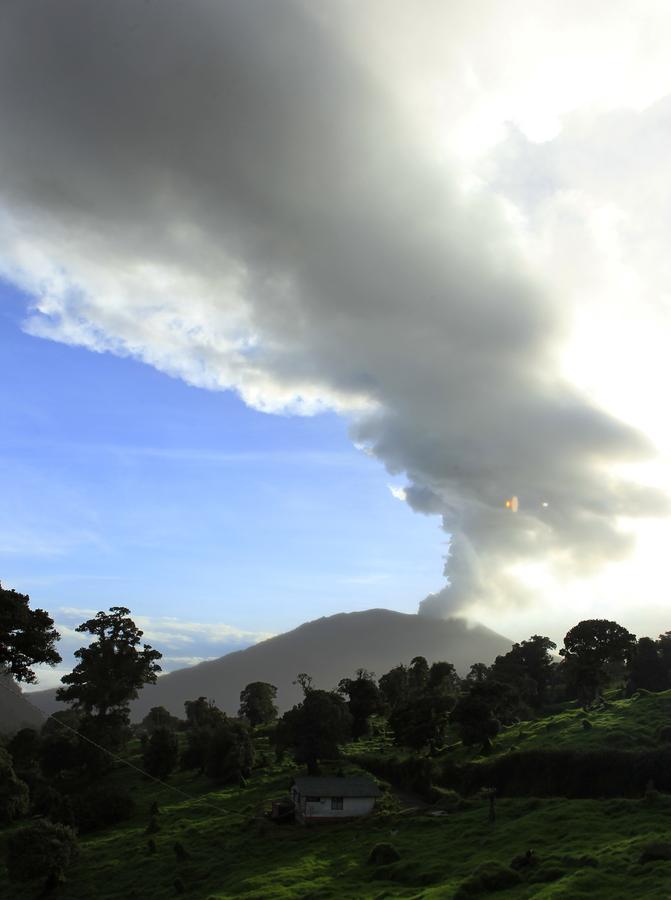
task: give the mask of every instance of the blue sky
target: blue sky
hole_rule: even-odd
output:
[[[387,485],[403,483],[352,445],[343,420],[331,413],[311,417],[268,415],[247,408],[233,393],[196,389],[136,361],[30,336],[21,330],[29,300],[4,283],[0,288],[0,403],[2,410],[1,459],[0,558],[3,584],[30,594],[34,604],[50,610],[64,630],[64,650],[80,645],[68,629],[83,620],[84,612],[123,603],[139,617],[148,617],[168,658],[167,669],[250,642],[253,635],[187,628],[185,623],[224,624],[242,632],[276,633],[325,614],[381,606],[414,613],[420,598],[440,585],[445,538],[435,517],[418,516],[392,496]]]

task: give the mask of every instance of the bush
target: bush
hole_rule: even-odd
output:
[[[384,842],[375,845],[371,850],[368,857],[368,863],[374,865],[386,865],[401,860],[400,852],[390,843]]]
[[[75,833],[70,827],[42,820],[13,833],[9,838],[7,844],[7,867],[9,876],[12,881],[27,881],[46,876],[48,881],[61,880],[65,871],[77,854],[77,841]]]
[[[465,879],[455,893],[455,900],[459,900],[480,894],[504,890],[517,884],[521,881],[519,874],[508,867],[497,861],[487,861],[478,866],[469,878]]]
[[[658,728],[656,734],[657,739],[661,742],[667,743],[671,743],[671,725],[665,725]]]
[[[135,806],[132,796],[128,790],[118,786],[103,785],[75,798],[74,803],[74,811],[78,827],[82,832],[86,832],[127,820],[132,816]]]

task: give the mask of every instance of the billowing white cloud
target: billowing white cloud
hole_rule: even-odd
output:
[[[581,78],[560,79],[579,27],[554,28],[565,6],[549,3],[528,14],[530,39],[514,44],[520,56],[512,58],[502,35],[524,33],[509,10],[489,4],[412,4],[412,16],[370,1],[358,29],[354,8],[248,0],[147,3],[74,0],[48,5],[26,0],[5,9],[0,44],[0,105],[4,135],[0,147],[2,272],[32,293],[35,306],[26,326],[33,334],[138,358],[202,388],[237,390],[246,402],[264,411],[306,413],[332,408],[351,418],[353,439],[382,461],[391,474],[406,473],[406,501],[417,511],[439,514],[451,537],[448,589],[426,599],[422,611],[438,614],[475,605],[508,604],[531,596],[523,569],[540,559],[554,578],[583,577],[630,552],[633,543],[622,522],[667,511],[662,492],[623,474],[623,468],[653,457],[653,442],[606,411],[570,381],[564,363],[576,306],[566,302],[564,272],[575,263],[571,254],[541,263],[532,256],[521,203],[504,179],[520,167],[490,161],[487,171],[462,162],[475,146],[492,146],[491,129],[517,92],[528,138],[557,130],[539,119],[543,105],[560,115],[572,106]],[[590,9],[585,13],[586,47],[578,59],[614,60],[627,32]],[[651,77],[666,78],[670,69],[653,32],[654,60],[637,82],[636,99],[652,96]],[[427,69],[414,56],[396,68],[409,45],[407,24],[416,23],[417,44],[431,50]],[[526,195],[543,189],[521,172]],[[519,513],[506,511],[504,499],[519,496]],[[510,65],[512,73],[498,90],[500,69]],[[552,33],[551,52],[537,37]],[[578,267],[588,266],[576,245]]]

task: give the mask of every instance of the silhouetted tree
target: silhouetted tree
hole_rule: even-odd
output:
[[[410,693],[421,694],[424,690],[428,682],[429,674],[429,666],[426,659],[422,656],[417,656],[412,659],[408,671],[408,684]]]
[[[648,637],[642,637],[638,641],[629,661],[628,670],[627,691],[629,695],[635,691],[641,689],[652,691],[663,691],[669,687],[668,675],[660,651],[660,642],[655,641]]]
[[[432,664],[428,673],[427,690],[435,694],[445,694],[453,696],[456,694],[459,688],[460,681],[455,668],[451,663],[444,661],[437,661]]]
[[[537,709],[545,702],[552,674],[553,661],[551,651],[556,649],[556,644],[546,637],[535,635],[528,640],[516,643],[508,653],[497,657],[488,674],[489,678],[514,687],[524,707]],[[520,714],[524,714],[526,709],[520,708]]]
[[[174,731],[165,727],[159,727],[154,729],[143,750],[143,766],[149,774],[162,779],[166,779],[175,768],[179,759],[179,745],[177,736]]]
[[[409,681],[408,670],[406,666],[401,664],[393,668],[379,679],[379,687],[384,700],[391,710],[406,700],[409,690]]]
[[[389,718],[389,724],[394,734],[395,744],[415,749],[429,748],[433,751],[444,742],[446,729],[449,721],[450,712],[455,703],[454,696],[446,693],[428,691],[394,707]]]
[[[66,686],[57,691],[56,699],[71,703],[75,709],[88,716],[103,717],[114,714],[127,720],[130,701],[136,698],[140,689],[147,683],[155,683],[160,667],[156,662],[163,655],[146,644],[138,648],[143,633],[128,616],[130,610],[124,607],[111,607],[109,613],[101,612],[76,628],[76,632],[92,634],[96,639],[87,647],[81,648],[74,653],[80,661],[72,672],[61,679]]]
[[[41,740],[39,762],[41,770],[47,778],[53,778],[64,772],[76,769],[83,764],[83,758],[80,741],[76,735],[64,730],[60,732],[47,732]]]
[[[347,741],[351,733],[352,718],[343,699],[336,693],[310,688],[305,695],[304,700],[285,713],[278,722],[276,734],[276,744],[279,751],[291,749],[297,762],[306,763],[310,773],[318,772],[318,760],[338,758],[339,752],[339,745]]]
[[[188,728],[214,727],[226,718],[224,713],[215,705],[214,701],[208,701],[206,697],[202,696],[195,700],[189,701],[185,701],[184,705]]]
[[[518,701],[517,696],[509,685],[493,681],[472,684],[470,690],[459,698],[450,716],[450,721],[456,726],[461,740],[466,746],[481,745],[483,750],[487,750],[500,730],[501,722]]]
[[[7,745],[7,749],[12,757],[14,768],[20,767],[27,768],[39,762],[41,740],[40,735],[35,729],[29,728],[24,728],[14,734]]]
[[[277,688],[272,684],[257,681],[247,685],[240,694],[240,701],[239,716],[247,719],[253,727],[271,722],[277,718],[278,711],[274,702],[277,695]]]
[[[212,730],[205,755],[205,773],[217,783],[239,783],[250,775],[254,760],[254,750],[253,745],[248,727],[241,723],[227,719]]]
[[[369,717],[383,711],[383,700],[373,674],[361,668],[356,671],[356,675],[354,679],[345,678],[340,681],[338,687],[338,692],[348,698],[348,709],[352,717],[352,737],[356,739],[369,732]]]
[[[482,683],[488,679],[490,671],[490,667],[480,662],[471,665],[468,675],[466,677],[466,681],[470,683]]]
[[[149,712],[142,720],[141,727],[151,734],[157,729],[161,728],[174,731],[179,728],[181,721],[178,717],[171,715],[169,711],[163,706],[151,707]]]
[[[607,664],[624,664],[634,652],[636,637],[625,628],[614,621],[598,619],[582,621],[568,631],[564,639],[564,647],[558,652],[564,657],[568,670],[569,681],[573,684],[578,698],[583,704],[587,704],[597,697],[605,681]]]
[[[16,680],[31,683],[36,682],[36,676],[31,666],[39,663],[53,666],[62,660],[55,648],[55,644],[61,637],[53,627],[53,621],[45,610],[39,609],[31,610],[29,606],[30,598],[13,590],[4,589],[0,583],[0,673],[7,674]]]

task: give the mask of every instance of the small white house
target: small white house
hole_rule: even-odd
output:
[[[359,776],[355,777],[333,776],[329,777],[311,776],[302,776],[296,778],[291,790],[291,795],[294,805],[296,821],[306,824],[335,821],[366,815],[372,811],[376,799],[381,793],[375,782],[368,778]]]

